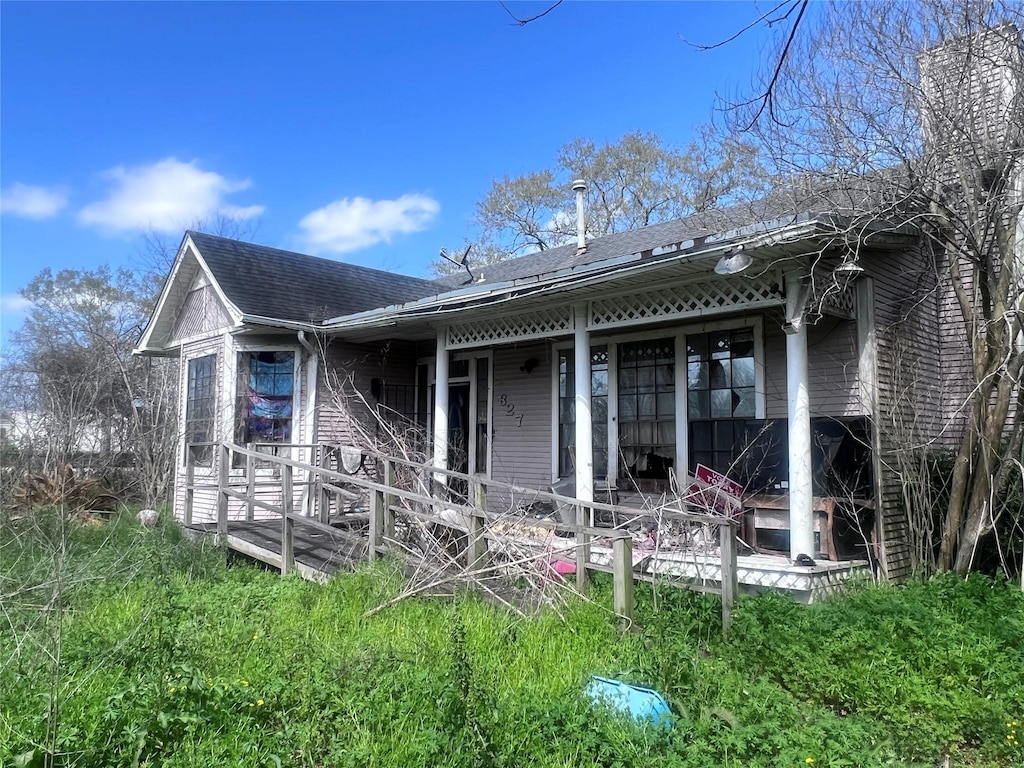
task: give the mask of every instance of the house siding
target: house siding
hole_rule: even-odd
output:
[[[808,328],[808,379],[811,417],[844,417],[866,415],[867,411],[860,402],[856,322],[826,315]],[[788,414],[786,334],[781,330],[781,317],[765,316],[764,330],[765,360],[765,409],[767,419],[786,419]]]
[[[218,405],[215,418],[214,440],[235,442],[236,362],[239,353],[257,348],[269,348],[293,351],[299,364],[294,383],[295,399],[292,430],[292,442],[301,446],[310,442],[310,426],[307,407],[309,395],[306,372],[310,361],[309,355],[295,344],[295,337],[275,335],[245,337],[244,341],[223,335],[218,335],[183,345],[180,385],[179,421],[184,425],[187,385],[187,360],[216,353]],[[217,493],[215,488],[197,489],[194,494],[192,519],[194,523],[215,523]],[[256,489],[255,499],[269,504],[280,505],[281,499],[278,471],[268,468],[257,469],[257,484],[266,483],[268,487]],[[185,519],[185,471],[183,439],[181,439],[175,475],[174,513],[177,519]],[[306,473],[296,472],[293,478],[293,508],[298,512],[306,506],[308,493]],[[209,467],[195,467],[195,482],[212,486],[217,484],[217,460],[214,456]],[[230,499],[228,505],[228,520],[246,520],[248,513],[248,505],[239,499]],[[307,446],[294,449],[290,456],[299,461],[308,462],[313,452]],[[256,507],[253,511],[253,519],[276,519],[277,512]],[[235,484],[241,484],[245,476],[244,466],[230,468],[230,476]]]
[[[867,254],[862,262],[874,278],[877,337],[877,389],[879,414],[875,422],[879,434],[880,496],[879,533],[882,565],[889,579],[900,580],[910,576],[917,564],[911,545],[911,529],[906,507],[901,472],[901,447],[923,445],[939,436],[941,421],[943,349],[940,339],[935,274],[927,259],[912,250],[897,253]]]
[[[492,474],[492,479],[524,487],[547,489],[552,482],[552,372],[552,349],[547,343],[494,348],[493,355]],[[537,359],[537,365],[529,372],[522,370],[524,360]],[[492,509],[499,503],[507,507],[509,500],[488,497]]]
[[[188,292],[177,314],[171,338],[172,343],[216,332],[231,325],[230,317],[211,287],[207,285],[192,289]]]

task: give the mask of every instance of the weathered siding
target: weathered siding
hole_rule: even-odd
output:
[[[415,384],[417,356],[414,347],[407,342],[388,341],[377,344],[358,345],[334,339],[328,344],[318,376],[318,390],[316,414],[316,434],[318,442],[365,445],[368,438],[375,442],[380,436],[372,409],[377,403],[372,390],[372,379],[379,378],[383,385],[411,386]]]
[[[492,441],[492,479],[531,488],[546,488],[551,485],[552,399],[552,350],[548,343],[499,347],[494,350]],[[537,366],[530,372],[520,370],[525,360],[531,358],[538,360]]]
[[[240,352],[258,349],[278,349],[294,352],[299,364],[294,383],[295,403],[293,411],[292,442],[298,445],[310,443],[309,392],[307,372],[311,357],[297,343],[293,336],[269,335],[240,338],[218,335],[183,345],[180,384],[179,423],[184,424],[186,401],[188,360],[210,354],[217,354],[217,379],[218,405],[215,416],[214,439],[235,442],[235,415],[237,391],[237,359]],[[193,506],[193,522],[213,522],[216,518],[216,491],[203,489],[195,492]],[[269,487],[257,489],[257,499],[278,505],[281,501],[279,478],[272,469],[258,469],[257,483],[267,482]],[[185,507],[185,476],[183,443],[177,459],[174,505],[176,519],[183,519]],[[306,509],[308,492],[306,485],[308,479],[304,473],[296,472],[293,481],[293,502],[295,511]],[[217,460],[214,455],[209,467],[195,467],[196,483],[216,484]],[[228,519],[244,520],[248,512],[246,502],[231,498],[228,505]],[[312,456],[311,448],[291,448],[291,458],[308,463]],[[240,489],[245,474],[244,465],[230,468],[231,481]],[[256,508],[254,512],[255,519],[274,519],[277,513]]]
[[[184,429],[187,400],[188,360],[212,354],[217,354],[216,375],[216,385],[218,392],[222,388],[225,377],[224,340],[222,336],[214,336],[203,340],[184,345],[181,351],[181,364],[179,370],[179,393],[178,414],[179,434],[175,468],[174,512],[176,519],[184,519],[185,501],[185,472]],[[215,518],[216,494],[212,491],[197,491],[194,498],[193,511],[193,519],[197,522]],[[195,471],[195,483],[215,482],[215,471],[213,467],[204,467],[196,466]],[[222,408],[216,408],[214,430],[219,435],[226,416]]]
[[[176,342],[210,334],[229,326],[231,322],[227,312],[213,290],[209,285],[201,285],[188,292],[177,314],[171,341]]]
[[[901,451],[914,450],[938,436],[941,420],[942,362],[934,272],[925,258],[912,251],[878,254],[866,254],[862,262],[874,278],[877,336],[878,418],[876,422],[880,447],[880,504],[879,532],[883,567],[888,577],[900,580],[910,574],[915,565],[911,545],[911,530],[904,499],[901,471]]]
[[[865,415],[866,411],[860,401],[856,325],[854,321],[824,316],[808,328],[808,367],[811,417],[837,417]],[[778,316],[767,315],[764,322],[766,419],[787,419],[787,382],[786,337],[781,328],[781,320]]]

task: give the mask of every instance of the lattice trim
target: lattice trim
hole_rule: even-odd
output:
[[[638,324],[654,320],[681,318],[722,313],[729,310],[780,304],[782,300],[774,283],[767,280],[747,280],[735,278],[701,282],[596,300],[591,303],[590,318],[590,327],[608,327]]]
[[[489,344],[540,338],[564,333],[572,330],[572,316],[568,307],[559,307],[554,309],[533,311],[505,317],[483,319],[450,326],[447,335],[447,348],[452,349],[474,347]]]
[[[841,290],[834,290],[826,294],[821,304],[823,313],[845,318],[850,319],[854,318],[856,313],[855,306],[856,301],[855,292],[851,287]]]

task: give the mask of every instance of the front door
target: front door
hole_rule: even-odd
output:
[[[469,457],[470,447],[469,443],[470,429],[469,418],[470,384],[449,384],[449,470],[469,475]],[[469,489],[465,480],[453,478],[450,487],[459,495],[465,497]]]

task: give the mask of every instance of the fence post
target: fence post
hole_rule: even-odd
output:
[[[576,540],[576,577],[577,589],[581,592],[586,591],[589,581],[589,575],[588,570],[590,562],[590,536],[584,532],[587,522],[586,508],[584,503],[577,499],[575,532]]]
[[[722,614],[723,632],[727,631],[738,588],[737,557],[735,522],[730,519],[719,526],[720,538],[721,580]]]
[[[245,466],[246,478],[246,488],[247,502],[246,521],[254,521],[255,507],[254,503],[256,490],[255,483],[255,458],[253,454],[247,454]],[[252,452],[253,448],[252,443],[248,443],[246,448]]]
[[[281,567],[281,575],[287,575],[294,567],[294,521],[292,517],[294,504],[293,483],[293,466],[285,464],[281,466],[282,474],[281,490],[282,496]]]
[[[195,462],[194,449],[190,443],[185,443],[185,493],[184,526],[190,526],[193,520],[194,498]]]
[[[381,537],[383,521],[382,516],[383,498],[383,494],[376,489],[371,489],[369,499],[369,522],[368,559],[372,561],[377,559],[378,555],[378,549],[381,543]]]
[[[469,527],[466,554],[466,563],[467,569],[472,570],[483,566],[487,553],[487,543],[484,533],[485,528],[486,490],[482,482],[478,479],[472,479],[471,498],[473,502],[470,507]]]
[[[230,451],[227,444],[222,442],[217,444],[216,448],[218,453],[218,487],[217,510],[217,526],[218,536],[222,543],[226,538],[228,531],[228,507],[229,497],[227,492],[230,486]]]
[[[395,515],[394,508],[397,502],[397,498],[394,494],[384,493],[382,503],[382,511],[383,517],[381,529],[383,538],[393,540],[395,535]],[[397,484],[397,472],[394,462],[389,459],[384,459],[383,483],[388,489],[395,488]]]
[[[326,483],[322,472],[317,472],[316,477],[316,489],[318,501],[318,518],[321,523],[329,524],[330,520],[330,513],[331,495],[329,490],[325,486],[329,483]],[[322,470],[327,469],[328,451],[327,446],[321,444],[319,447],[318,464],[318,468]]]
[[[623,624],[627,625],[632,622],[634,606],[634,584],[632,562],[632,538],[628,535],[616,537],[613,541],[613,597],[615,613],[623,619]]]

